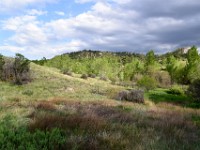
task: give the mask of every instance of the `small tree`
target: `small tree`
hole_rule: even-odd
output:
[[[155,55],[153,50],[150,50],[146,55],[146,66],[153,65],[155,64]]]
[[[148,91],[148,90],[152,90],[156,88],[157,86],[157,81],[155,79],[148,76],[144,76],[144,77],[140,79],[137,83],[138,86]]]
[[[28,80],[29,78],[29,70],[30,66],[29,68],[30,61],[27,59],[22,55],[18,53],[17,53],[15,57],[14,66],[13,65],[14,75],[15,81],[14,81],[15,83],[21,85],[24,80]]]
[[[188,50],[187,56],[188,64],[192,64],[196,63],[199,59],[199,55],[198,52],[197,47],[194,46],[192,47]]]
[[[167,60],[166,69],[168,72],[171,78],[172,82],[176,81],[175,80],[177,68],[177,67],[176,63],[177,65],[176,58],[172,55],[171,55],[167,57]]]
[[[194,45],[192,48],[188,50],[187,57],[187,65],[185,67],[184,71],[185,79],[186,83],[191,83],[193,79],[191,77],[195,76],[195,74],[198,74],[199,57],[198,51],[196,47]]]
[[[3,55],[0,54],[0,80],[3,80],[3,67],[5,63],[3,56]]]
[[[199,102],[200,102],[200,91],[199,93],[200,89],[200,79],[195,80],[192,84],[191,83],[188,89],[188,91],[189,95],[190,95],[194,98]]]

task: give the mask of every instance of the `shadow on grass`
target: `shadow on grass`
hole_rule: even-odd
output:
[[[149,91],[148,94],[149,99],[153,101],[153,102],[157,104],[158,103],[164,102],[173,104],[185,107],[196,108],[200,108],[200,104],[192,100],[192,98],[187,96],[188,95],[181,95],[169,94],[168,95],[167,90],[161,89],[156,89],[158,90]]]

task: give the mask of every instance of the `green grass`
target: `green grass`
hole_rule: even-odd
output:
[[[85,149],[89,150],[102,149],[114,149],[118,150],[125,149],[129,150],[136,149],[200,149],[200,128],[199,124],[200,110],[196,109],[182,107],[190,101],[185,95],[175,95],[169,94],[163,89],[157,89],[153,91],[149,91],[145,96],[145,104],[139,104],[128,102],[115,100],[114,98],[118,91],[125,89],[119,86],[113,85],[108,81],[102,81],[98,79],[87,78],[87,80],[81,79],[79,74],[74,77],[61,74],[59,70],[35,65],[31,64],[32,77],[33,81],[27,85],[17,86],[0,81],[0,149],[69,149],[80,150]]]
[[[147,93],[146,93],[145,97],[151,100],[155,103],[157,104],[159,103],[166,102],[164,103],[169,103],[182,106],[184,107],[199,108],[197,103],[194,102],[192,98],[184,94],[176,95],[178,94],[170,94],[168,93],[168,89],[163,89],[159,88],[159,89],[152,90]]]

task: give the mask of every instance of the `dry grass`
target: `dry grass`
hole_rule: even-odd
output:
[[[59,71],[34,65],[32,65],[33,71],[38,73],[34,75],[34,82],[20,87],[13,86],[3,82],[0,91],[0,118],[8,114],[12,114],[17,122],[22,122],[27,125],[32,132],[38,129],[45,131],[57,128],[63,129],[66,137],[66,142],[63,149],[86,149],[90,150],[101,149],[114,149],[118,150],[125,149],[129,150],[136,149],[200,149],[200,127],[199,122],[200,114],[200,110],[182,107],[167,103],[160,103],[156,104],[149,100],[145,100],[145,104],[139,104],[128,102],[117,101],[112,99],[118,91],[123,89],[122,87],[111,85],[107,82],[89,78],[85,80],[75,77],[66,76],[59,73]],[[23,92],[28,89],[34,93],[31,95],[24,95]],[[69,88],[73,89],[73,92],[67,91]],[[98,93],[91,93],[92,90],[96,92]]]
[[[200,137],[198,134],[200,132],[200,128],[190,119],[195,112],[190,110],[184,110],[180,107],[174,107],[174,110],[168,108],[150,107],[127,103],[115,104],[111,102],[110,103],[90,102],[75,102],[71,100],[57,99],[52,99],[45,102],[37,102],[37,104],[32,104],[40,107],[35,107],[34,115],[31,116],[31,121],[28,128],[32,131],[38,129],[46,131],[55,128],[63,129],[70,136],[64,148],[73,148],[79,145],[77,149],[97,149],[101,148],[114,149],[145,149],[150,146],[154,149],[173,149],[171,148],[186,149],[197,148]],[[61,111],[60,109],[61,104],[63,109]],[[69,112],[73,111],[73,113]]]

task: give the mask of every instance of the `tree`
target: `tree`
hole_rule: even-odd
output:
[[[138,86],[142,88],[143,88],[148,91],[151,90],[155,89],[157,86],[157,81],[153,78],[148,76],[144,76],[144,77],[140,79],[137,83]]]
[[[196,63],[199,59],[199,55],[198,52],[197,47],[193,46],[188,50],[187,56],[188,64],[192,65],[192,64]]]
[[[14,69],[14,77],[15,81],[14,81],[15,83],[20,85],[21,83],[22,85],[23,80],[25,80],[29,79],[29,74],[28,74],[30,69],[29,68],[30,61],[27,59],[21,54],[17,53],[15,57],[13,69]]]
[[[200,79],[195,80],[192,84],[191,83],[188,89],[188,93],[196,100],[199,102],[200,102],[200,91],[199,93],[200,89]]]
[[[150,50],[146,55],[146,66],[154,65],[155,63],[155,55],[153,50]]]
[[[197,48],[194,46],[192,47],[190,47],[192,48],[188,50],[187,57],[187,63],[185,67],[184,73],[185,75],[185,79],[186,83],[191,83],[192,81],[193,79],[194,81],[193,77],[195,77],[195,79],[200,78],[200,76],[195,76],[199,74],[198,71],[199,73],[199,56]]]
[[[172,82],[174,82],[175,81],[176,71],[177,70],[176,61],[175,57],[173,55],[169,55],[167,58],[166,70],[167,70],[171,78]]]
[[[3,67],[5,63],[3,56],[3,55],[0,54],[0,80],[3,80]]]

